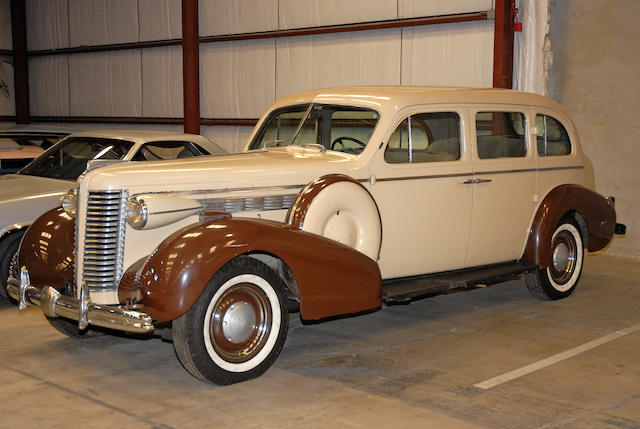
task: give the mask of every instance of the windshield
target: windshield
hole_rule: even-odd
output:
[[[110,159],[115,160],[124,158],[133,145],[132,142],[123,140],[89,137],[70,137],[54,146],[34,160],[18,173],[21,174],[68,180],[75,180],[84,171],[89,160],[98,159]]]
[[[297,145],[301,146],[314,145],[319,145],[326,149],[352,154],[360,154],[366,146],[378,121],[379,116],[377,112],[370,109],[348,106],[313,104],[291,106],[273,111],[265,121],[250,145],[249,149],[259,149],[263,147]]]

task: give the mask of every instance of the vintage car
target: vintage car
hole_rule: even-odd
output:
[[[595,193],[591,165],[582,152],[576,129],[561,106],[544,97],[509,90],[405,87],[357,87],[319,90],[292,95],[275,103],[258,122],[244,153],[203,159],[150,163],[143,169],[128,163],[87,170],[63,200],[63,207],[49,211],[32,224],[23,239],[19,255],[20,277],[10,279],[9,292],[23,307],[37,305],[52,323],[70,335],[78,335],[92,325],[141,334],[171,324],[174,350],[186,370],[203,381],[226,385],[256,377],[272,365],[284,344],[291,305],[299,309],[302,320],[314,320],[375,310],[389,304],[523,276],[530,291],[539,298],[560,299],[574,292],[582,270],[584,252],[601,250],[624,225],[616,223],[614,200]]]
[[[49,127],[34,125],[14,125],[0,128],[0,175],[16,172],[37,157],[54,144],[72,132],[71,130],[57,127]]]
[[[133,131],[94,131],[73,134],[48,150],[16,174],[0,175],[0,297],[6,297],[6,285],[10,262],[17,250],[22,236],[32,221],[45,212],[59,205],[61,197],[73,186],[76,179],[85,169],[89,160],[104,160],[111,163],[115,160],[132,161],[171,159],[208,154],[220,154],[225,152],[218,145],[201,136],[188,134]]]

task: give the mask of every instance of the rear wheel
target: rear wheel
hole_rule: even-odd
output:
[[[563,219],[556,228],[551,238],[551,257],[548,268],[529,273],[525,277],[525,281],[530,292],[536,297],[555,300],[567,297],[574,291],[580,278],[583,264],[584,252],[581,234],[576,223],[570,219]]]
[[[213,276],[199,298],[189,311],[173,322],[173,340],[176,353],[184,368],[202,381],[224,385],[245,381],[263,374],[273,363],[282,349],[288,329],[288,316],[287,299],[283,292],[285,286],[277,274],[262,262],[250,257],[238,257],[227,264]]]

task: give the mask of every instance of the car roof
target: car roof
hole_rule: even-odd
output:
[[[395,108],[421,104],[455,103],[510,104],[542,106],[563,111],[560,105],[547,97],[515,90],[492,88],[442,87],[417,86],[359,86],[355,87],[347,87],[327,88],[301,92],[282,98],[272,106],[276,108],[288,105],[312,102],[322,103],[387,105],[391,105]]]
[[[201,136],[193,134],[179,133],[159,131],[137,130],[92,130],[74,133],[69,137],[86,137],[109,138],[133,141],[138,143],[162,140],[199,140],[205,138]]]

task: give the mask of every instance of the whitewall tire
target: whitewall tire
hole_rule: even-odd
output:
[[[273,270],[263,263],[251,257],[238,257],[227,264],[214,275],[199,298],[189,311],[173,322],[173,341],[177,356],[187,371],[202,381],[225,385],[243,381],[259,376],[271,366],[281,351],[288,330],[288,310],[282,281]]]
[[[529,290],[534,296],[545,299],[559,299],[567,297],[575,290],[581,275],[584,256],[584,250],[581,234],[576,223],[570,219],[563,219],[556,228],[551,239],[551,254],[548,268],[526,274],[525,281]]]

